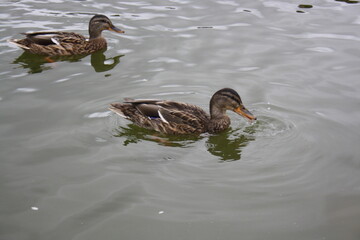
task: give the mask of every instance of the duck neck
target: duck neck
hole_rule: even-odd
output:
[[[222,116],[226,116],[226,113],[225,115],[226,110],[218,107],[218,106],[215,105],[210,103],[210,113],[211,119],[221,118]]]
[[[208,131],[211,133],[214,133],[223,131],[229,127],[230,125],[230,119],[226,114],[226,109],[223,109],[211,104],[210,105],[210,119],[208,127]]]
[[[89,39],[94,39],[102,37],[102,31],[98,29],[89,28]]]

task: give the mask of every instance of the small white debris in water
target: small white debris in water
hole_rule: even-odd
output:
[[[85,74],[83,73],[75,73],[73,74],[69,75],[71,76],[77,76]]]
[[[15,91],[15,92],[19,92],[28,93],[37,91],[39,89],[31,88],[17,88]]]
[[[97,112],[86,115],[87,118],[101,118],[108,117],[111,113],[111,111],[108,111],[104,112]]]
[[[147,79],[144,78],[144,79],[135,80],[135,84],[137,82],[147,82],[149,80]]]
[[[94,140],[97,142],[106,142],[106,140],[102,138],[98,137]]]
[[[165,212],[163,211],[159,211],[158,214],[163,214]]]
[[[70,80],[70,78],[61,78],[63,79],[56,80],[55,83],[59,83],[64,82]]]
[[[320,116],[325,117],[326,115],[320,112],[315,112],[316,114]]]
[[[37,207],[31,207],[32,210],[37,211],[40,209]]]

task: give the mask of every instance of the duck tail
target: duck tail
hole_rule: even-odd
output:
[[[120,116],[126,119],[130,119],[130,117],[124,114],[124,113],[121,109],[122,104],[120,103],[114,103],[110,104],[111,106],[109,107],[109,111],[110,110]]]
[[[31,49],[30,48],[20,42],[22,40],[20,39],[10,39],[6,40],[10,43],[11,43],[23,49],[27,50]]]

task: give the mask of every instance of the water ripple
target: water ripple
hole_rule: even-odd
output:
[[[311,39],[316,38],[323,38],[332,39],[347,40],[360,41],[360,37],[358,37],[351,35],[336,34],[328,33],[303,33],[301,34],[286,34],[286,36],[297,38]]]
[[[290,132],[297,127],[286,115],[289,114],[289,110],[273,105],[269,103],[265,104],[261,103],[253,107],[257,110],[253,112],[257,116],[257,120],[250,126],[245,128],[243,132],[248,133],[256,137],[272,137],[283,134],[288,133],[292,136],[295,136]]]
[[[150,20],[158,18],[162,18],[167,17],[167,14],[157,13],[146,12],[144,13],[124,13],[121,15],[125,18],[129,18],[133,20]]]

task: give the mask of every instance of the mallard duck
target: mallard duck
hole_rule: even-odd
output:
[[[12,39],[8,41],[13,43],[28,52],[35,54],[50,56],[64,56],[77,55],[90,54],[99,50],[107,48],[107,42],[102,36],[102,30],[108,30],[120,33],[125,33],[113,25],[109,18],[103,15],[96,15],[89,21],[89,39],[87,39],[82,35],[72,32],[50,31],[52,32],[42,32],[22,33],[27,37],[24,39]]]
[[[206,132],[215,133],[226,130],[230,125],[230,119],[226,114],[226,110],[231,110],[250,120],[256,120],[255,116],[245,108],[238,93],[234,90],[229,88],[225,88],[216,92],[212,97],[210,101],[210,117],[204,110],[197,106],[185,103],[165,100],[149,100],[139,99],[137,100],[126,98],[123,103],[112,103],[109,109],[119,115],[133,122],[137,125],[144,128],[151,129],[167,134],[198,134]]]

